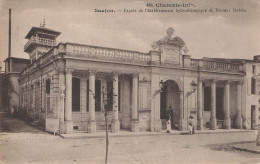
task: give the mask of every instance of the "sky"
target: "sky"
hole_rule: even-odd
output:
[[[23,52],[23,48],[27,41],[25,37],[32,27],[39,27],[45,17],[46,27],[63,33],[57,39],[58,42],[69,42],[123,49],[145,52],[152,50],[151,45],[154,41],[158,41],[166,35],[166,31],[169,26],[174,28],[174,36],[178,36],[184,40],[189,50],[189,54],[194,58],[210,57],[217,58],[236,58],[253,59],[253,55],[260,55],[260,0],[159,0],[94,0],[0,0],[0,61],[3,61],[8,55],[8,9],[12,8],[12,44],[11,57],[28,58],[28,54]],[[174,12],[166,13],[147,12],[125,13],[117,10],[132,9],[145,9],[147,3],[152,3],[155,7],[156,3],[173,4],[191,3],[195,5],[190,9],[213,9],[214,12],[200,13],[188,12],[178,13]],[[111,9],[116,12],[111,13],[104,13],[94,12],[96,9]],[[233,8],[245,9],[247,12],[233,12]],[[216,9],[228,9],[232,12],[216,12]],[[177,8],[156,8],[159,9],[175,9]],[[178,9],[186,9],[179,7]]]

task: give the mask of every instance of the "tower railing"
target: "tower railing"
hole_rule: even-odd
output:
[[[25,50],[29,47],[31,43],[35,43],[36,44],[50,46],[54,46],[56,45],[56,41],[54,40],[44,38],[36,37],[31,37],[33,38],[29,39],[27,43],[25,44],[24,49]]]

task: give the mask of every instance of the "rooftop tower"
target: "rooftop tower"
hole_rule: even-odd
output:
[[[32,27],[30,31],[28,33],[25,38],[29,40],[28,41],[25,45],[24,48],[24,52],[28,53],[31,60],[36,60],[47,52],[53,47],[56,45],[56,38],[62,33],[45,27],[45,19],[42,26],[38,27]]]

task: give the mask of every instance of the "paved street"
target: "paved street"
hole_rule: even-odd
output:
[[[239,151],[232,149],[232,144],[244,142],[251,142],[255,140],[255,132],[243,132],[239,133],[235,133],[206,134],[184,135],[167,135],[145,136],[121,137],[114,137],[110,138],[108,163],[114,164],[115,163],[121,164],[126,163],[146,164],[151,163],[204,163],[259,163],[260,159],[259,154]],[[105,138],[73,139],[63,139],[44,132],[38,133],[36,128],[29,132],[19,132],[19,131],[11,133],[4,132],[0,133],[0,163],[16,164],[31,163],[100,163],[104,163],[105,157]]]
[[[254,140],[255,134],[251,132],[245,132],[247,133],[221,134],[199,134],[191,136],[187,135],[155,136],[131,137],[118,137],[110,138],[109,157],[109,163],[194,163],[201,162],[205,163],[212,162],[223,162],[228,163],[232,162],[245,163],[260,163],[259,153],[258,155],[250,153],[237,151],[226,148],[227,143],[245,142]],[[0,157],[3,163],[88,163],[104,163],[105,149],[105,140],[92,138],[88,139],[68,139],[54,138],[56,139],[40,140],[19,140],[1,141],[0,144],[1,152]]]

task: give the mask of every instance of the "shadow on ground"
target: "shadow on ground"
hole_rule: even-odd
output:
[[[6,115],[8,114],[2,113],[0,115],[0,132],[11,133],[22,133],[22,132],[43,134],[47,132],[45,132],[35,127],[34,127],[23,120],[15,118],[14,118],[11,116]]]

